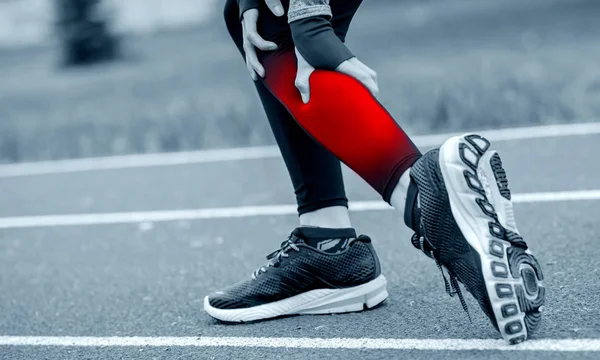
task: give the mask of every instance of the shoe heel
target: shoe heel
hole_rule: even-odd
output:
[[[545,295],[545,289],[542,284],[543,276],[541,268],[536,258],[526,250],[513,246],[507,249],[507,255],[512,277],[518,280],[514,287],[520,310],[524,315],[524,322],[528,335],[536,332],[540,326],[541,320],[541,309],[544,303]]]

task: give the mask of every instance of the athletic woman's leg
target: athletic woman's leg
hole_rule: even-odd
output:
[[[303,208],[310,210],[299,215],[301,224],[318,226],[314,227],[302,226],[294,230],[278,251],[268,256],[268,264],[260,268],[248,279],[205,297],[204,307],[208,314],[220,320],[232,322],[242,322],[294,314],[340,313],[358,311],[376,306],[387,298],[387,282],[381,271],[378,258],[368,236],[358,235],[350,226],[339,161],[303,131],[279,100],[260,81],[256,86],[293,179],[298,193],[305,193],[312,207]],[[277,43],[284,52],[292,50],[291,35],[285,19],[272,17],[271,21],[263,21],[259,30],[266,38]],[[239,22],[234,0],[229,0],[226,14],[229,29],[237,43],[241,45]],[[328,226],[323,219],[328,217],[332,218],[334,224]],[[320,193],[329,204],[315,200]],[[261,14],[265,18],[269,11],[263,7]],[[303,210],[301,195],[299,201],[300,210]],[[350,0],[345,3],[354,3]]]
[[[301,224],[306,225],[319,225],[325,227],[351,227],[347,213],[348,202],[345,192],[340,162],[335,156],[309,136],[296,122],[279,100],[272,95],[262,82],[256,80],[255,85],[266,113],[275,138],[280,149],[294,187],[297,201]],[[292,48],[291,35],[287,22],[283,19],[272,16],[269,22],[263,22],[260,30],[268,32],[270,38],[275,40],[281,48]],[[225,17],[228,30],[240,52],[244,54],[242,46],[242,30],[239,18],[239,12],[236,1],[228,0],[225,7]],[[266,16],[267,8],[261,9],[261,16]]]

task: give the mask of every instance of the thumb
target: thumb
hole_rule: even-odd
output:
[[[314,72],[315,68],[310,65],[298,51],[299,50],[295,49],[298,65],[298,67],[295,82],[295,87],[299,90],[303,103],[307,105],[310,100],[310,75]]]
[[[295,80],[295,85],[298,90],[299,90],[303,103],[306,104],[308,103],[310,99],[310,95],[309,76],[306,76],[306,73],[298,73]]]
[[[268,7],[275,16],[280,17],[284,15],[284,9],[280,0],[265,0],[266,3]]]

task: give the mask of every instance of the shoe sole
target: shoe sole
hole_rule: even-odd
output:
[[[540,265],[530,251],[514,246],[507,240],[509,236],[520,237],[516,226],[508,181],[498,153],[490,148],[490,141],[478,135],[470,134],[451,138],[440,149],[440,166],[448,194],[453,216],[468,243],[478,252],[488,295],[499,330],[505,340],[511,344],[517,344],[526,340],[539,326],[541,319],[540,309],[544,302],[545,290],[542,284],[543,277]]]
[[[382,303],[388,297],[386,277],[381,275],[375,279],[369,282],[355,287],[342,289],[324,289],[314,290],[271,303],[243,309],[219,309],[211,306],[207,296],[204,300],[204,309],[210,316],[223,322],[238,323],[269,319],[283,316],[298,315],[311,315],[356,312],[372,308]]]

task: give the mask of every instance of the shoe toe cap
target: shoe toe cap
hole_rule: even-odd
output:
[[[208,295],[208,302],[211,307],[219,309],[239,309],[251,307],[250,301],[239,297],[235,297],[225,292],[221,291],[217,291]]]

